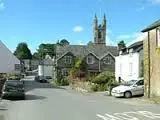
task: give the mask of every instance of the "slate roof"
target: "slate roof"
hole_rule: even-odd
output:
[[[152,24],[148,26],[148,27],[143,30],[142,31],[142,32],[146,32],[155,28],[159,26],[160,26],[160,19],[158,20]]]
[[[59,59],[61,57],[64,55],[69,52],[73,53],[75,56],[79,56],[84,57],[88,55],[89,53],[93,53],[94,54],[100,59],[109,52],[110,53],[114,56],[117,56],[118,54],[118,48],[115,46],[108,46],[96,44],[92,44],[90,45],[72,45],[62,46],[58,46],[56,50],[56,55],[57,53]]]
[[[132,44],[126,49],[122,52],[122,55],[125,55],[129,53],[129,49],[133,49],[132,53],[133,51],[133,53],[138,52],[142,49],[143,49],[143,41],[139,41],[137,42],[136,42]]]
[[[143,41],[139,41],[137,42],[136,42],[132,44],[128,47],[129,49],[132,48],[136,48],[143,45]]]

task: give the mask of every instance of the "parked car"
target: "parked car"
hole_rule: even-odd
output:
[[[2,99],[10,98],[11,97],[25,99],[25,96],[24,83],[23,81],[15,80],[7,80],[4,84],[2,91],[2,96],[1,94]]]
[[[46,77],[42,76],[39,76],[39,82],[44,83],[48,82],[47,81]]]
[[[143,95],[144,93],[144,79],[143,78],[136,80],[132,80],[128,82],[127,82],[124,84],[118,86],[114,88],[113,88],[111,92],[112,96],[118,97],[122,97],[129,98],[133,96],[139,95]]]

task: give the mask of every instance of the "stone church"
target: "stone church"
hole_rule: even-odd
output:
[[[106,34],[107,24],[105,14],[103,20],[104,21],[100,24],[99,25],[97,17],[95,14],[93,29],[94,27],[94,42],[87,45],[75,45],[57,46],[56,53],[55,64],[56,62],[55,72],[57,75],[68,76],[70,70],[72,65],[73,60],[77,57],[82,57],[86,61],[86,65],[87,71],[91,74],[99,73],[104,71],[115,72],[115,56],[119,55],[118,54],[118,48],[115,46],[110,46],[106,45]]]

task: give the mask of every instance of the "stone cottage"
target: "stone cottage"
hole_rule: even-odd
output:
[[[145,96],[151,97],[160,96],[160,20],[158,20],[143,30],[142,31],[142,32],[146,32],[148,35],[146,40],[144,40],[144,70],[145,88]]]
[[[115,72],[115,56],[119,55],[118,54],[118,48],[115,46],[106,46],[106,18],[104,15],[103,23],[99,25],[98,24],[98,20],[96,16],[95,15],[94,24],[94,43],[93,43],[86,45],[71,45],[61,46],[57,46],[56,51],[56,55],[55,62],[56,60],[55,69],[55,74],[64,76],[68,76],[70,70],[74,59],[77,57],[83,57],[86,62],[87,71],[91,74],[103,72],[104,71]]]

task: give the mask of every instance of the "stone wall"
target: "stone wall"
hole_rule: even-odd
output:
[[[160,96],[160,86],[159,88],[160,84],[160,48],[157,47],[156,40],[156,29],[152,30],[148,32],[149,35],[148,39],[150,40],[150,69],[149,66],[148,49],[148,40],[145,40],[144,43],[144,70],[145,86],[145,96],[148,96],[150,93],[150,97]],[[149,68],[150,70],[150,85],[149,82]]]

